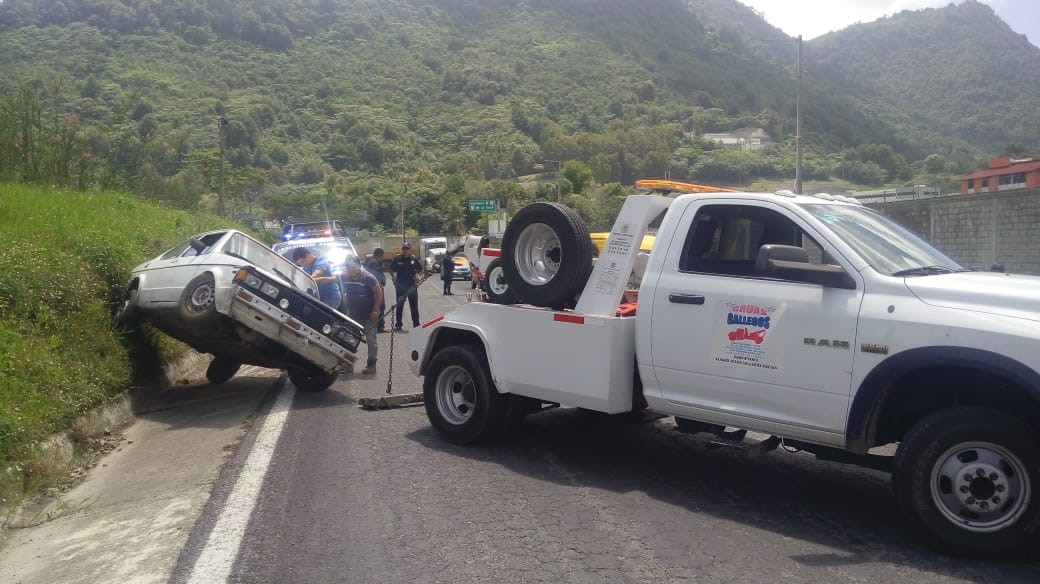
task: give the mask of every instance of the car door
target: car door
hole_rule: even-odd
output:
[[[157,308],[168,308],[177,304],[184,288],[199,271],[200,265],[204,264],[209,253],[226,232],[216,232],[203,235],[198,238],[204,247],[200,251],[191,246],[189,240],[172,249],[149,267],[146,284],[141,290],[141,302]]]
[[[665,266],[655,288],[652,313],[651,360],[663,398],[674,404],[691,408],[691,417],[736,425],[741,418],[757,420],[747,426],[775,428],[797,436],[789,428],[808,429],[807,437],[817,438],[823,432],[837,443],[844,427],[851,383],[853,351],[862,287],[861,283],[851,290],[772,278],[754,269],[759,246],[769,243],[804,247],[815,263],[835,263],[834,254],[821,246],[810,228],[784,209],[767,201],[726,204],[695,203],[686,209],[666,253]]]

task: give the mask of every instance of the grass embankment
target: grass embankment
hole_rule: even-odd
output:
[[[134,358],[142,355],[140,347],[112,325],[111,316],[124,291],[131,268],[189,236],[225,224],[215,216],[182,212],[149,205],[130,195],[115,193],[81,193],[0,183],[0,481],[21,481],[23,491],[51,480],[35,460],[41,442],[54,433],[66,430],[75,418],[125,393],[134,375]],[[163,341],[153,338],[149,351],[154,364]]]

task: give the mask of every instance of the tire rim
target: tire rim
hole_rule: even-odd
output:
[[[464,368],[457,366],[449,366],[442,371],[438,378],[435,390],[436,404],[441,415],[446,421],[454,425],[460,425],[464,423],[471,417],[475,407],[475,390],[473,380]]]
[[[544,223],[534,223],[523,229],[518,237],[514,250],[514,260],[520,276],[527,283],[534,286],[543,286],[555,277],[559,270],[562,257],[561,243],[557,234],[554,230]]]
[[[1015,523],[1025,511],[1031,498],[1031,486],[1028,474],[1020,459],[1003,446],[984,442],[972,442],[957,445],[949,449],[938,458],[931,474],[931,495],[938,509],[946,519],[965,530],[973,532],[992,532],[1001,530]]]
[[[496,295],[500,296],[505,294],[508,290],[508,285],[505,279],[503,270],[499,267],[497,267],[488,274],[488,285],[491,291]]]
[[[196,287],[192,292],[188,300],[188,307],[190,311],[195,313],[204,312],[212,305],[214,301],[213,286],[207,282]]]

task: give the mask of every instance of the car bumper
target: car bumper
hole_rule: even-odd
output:
[[[235,285],[230,306],[230,316],[235,321],[279,344],[328,372],[355,361],[355,355],[346,348],[334,342],[326,336],[268,302],[253,292]]]

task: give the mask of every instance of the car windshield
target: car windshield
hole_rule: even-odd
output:
[[[905,228],[873,210],[864,207],[847,205],[810,204],[803,207],[821,221],[833,232],[850,246],[875,270],[883,274],[893,276],[927,275],[963,271],[963,267]]]
[[[236,233],[227,240],[222,248],[224,252],[243,259],[249,262],[258,268],[267,272],[277,274],[289,281],[296,287],[302,290],[311,291],[317,289],[311,277],[296,267],[293,263],[259,242],[240,233]]]
[[[307,248],[318,257],[327,259],[334,272],[342,272],[345,268],[345,264],[348,259],[357,259],[358,255],[352,245],[344,242],[333,241],[331,242],[313,242],[305,244],[281,244],[275,247],[278,254],[290,261],[295,250],[301,247]]]

